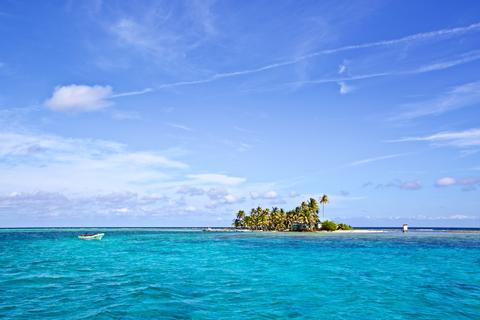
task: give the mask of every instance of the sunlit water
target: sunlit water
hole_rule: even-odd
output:
[[[83,241],[76,238],[80,230],[5,230],[0,230],[0,318],[31,319],[134,319],[142,318],[209,319],[277,319],[281,318],[332,319],[480,319],[480,234],[424,232],[369,234],[291,234],[269,233],[221,233],[180,230],[105,230],[106,235],[102,241]]]

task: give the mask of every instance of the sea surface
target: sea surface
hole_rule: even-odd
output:
[[[376,234],[246,233],[204,232],[200,230],[176,229],[98,229],[106,234],[102,241],[84,241],[77,239],[80,229],[0,229],[0,319],[288,319],[480,319],[480,233],[466,233],[414,230],[406,234],[393,230]]]

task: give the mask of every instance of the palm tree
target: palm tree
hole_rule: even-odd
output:
[[[246,215],[244,211],[243,210],[239,210],[241,211],[238,211],[236,218],[234,221],[234,227],[237,228],[241,228],[245,227],[245,219]]]
[[[254,228],[253,227],[253,222],[251,216],[246,216],[245,219],[245,226],[250,229]]]
[[[259,223],[261,227],[261,230],[268,230],[268,228],[270,217],[270,209],[266,208],[267,209],[261,209],[259,206],[260,211],[259,218]]]
[[[319,220],[318,214],[319,212],[319,207],[318,203],[314,198],[310,198],[310,199],[308,203],[309,210],[311,211],[312,215],[312,220],[311,225],[312,223],[314,229],[317,224],[318,224]]]
[[[237,214],[237,219],[240,220],[244,220],[245,216],[245,212],[243,210],[239,210]]]
[[[318,214],[318,205],[317,201],[313,198],[309,198],[311,199],[308,202],[308,206],[311,211],[317,214]]]
[[[297,214],[295,210],[291,210],[287,212],[286,213],[286,226],[288,229],[292,229],[293,224],[298,220],[298,218]]]
[[[280,220],[279,211],[278,207],[273,207],[271,213],[270,212],[269,226],[269,230],[278,230],[279,228]]]
[[[323,219],[325,219],[324,210],[325,204],[328,204],[329,202],[328,196],[324,194],[321,198],[320,200],[320,204],[322,204],[322,215]]]

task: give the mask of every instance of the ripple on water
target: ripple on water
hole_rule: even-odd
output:
[[[109,230],[102,242],[86,242],[75,239],[78,232],[56,230],[49,232],[9,232],[8,238],[0,232],[0,318],[83,319],[136,319],[140,318],[201,319],[233,318],[238,319],[264,318],[268,319],[289,318],[316,319],[321,318],[354,319],[476,319],[480,318],[479,302],[480,298],[480,234],[446,234],[430,232],[404,235],[399,233],[348,235],[298,235],[257,233],[239,234],[189,232],[174,232]]]

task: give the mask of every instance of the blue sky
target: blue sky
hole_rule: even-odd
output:
[[[0,12],[0,226],[229,226],[235,211],[259,205],[290,208],[305,199],[326,193],[332,199],[326,210],[327,217],[360,226],[398,226],[404,223],[420,226],[480,226],[480,3],[473,1],[221,1],[36,1],[1,1]]]

